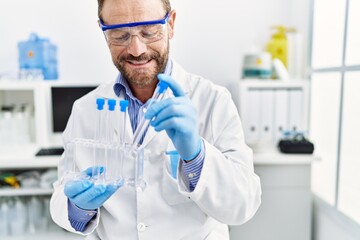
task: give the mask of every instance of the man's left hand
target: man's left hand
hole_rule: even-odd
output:
[[[159,74],[158,79],[167,83],[168,83],[169,87],[173,92],[175,98],[168,98],[154,104],[145,112],[145,118],[152,119],[150,123],[156,131],[160,131],[165,130],[167,134],[172,141],[181,158],[185,160],[192,160],[198,155],[201,149],[201,139],[198,132],[197,112],[190,99],[185,94],[183,90],[179,84],[169,76],[164,74]]]

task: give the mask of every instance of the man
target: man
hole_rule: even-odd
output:
[[[66,129],[63,134],[64,144],[76,137],[90,138],[94,136],[95,120],[91,120],[96,110],[93,106],[97,97],[125,99],[129,100],[129,113],[131,124],[127,133],[134,133],[138,123],[138,113],[142,111],[143,104],[152,96],[159,80],[166,82],[172,93],[163,100],[152,105],[145,113],[145,117],[152,121],[141,144],[151,151],[145,162],[144,176],[147,186],[142,192],[130,188],[96,185],[87,180],[64,184],[58,182],[54,183],[55,190],[51,200],[51,213],[54,221],[67,230],[88,236],[88,239],[175,239],[217,239],[229,239],[227,224],[235,225],[244,223],[254,215],[260,204],[260,182],[258,176],[254,174],[251,149],[246,146],[240,120],[235,106],[228,91],[198,76],[190,74],[169,58],[169,40],[173,37],[176,14],[175,10],[171,10],[169,0],[99,0],[99,24],[103,31],[111,53],[114,64],[120,72],[115,84],[111,82],[101,84],[98,88],[75,103]],[[176,180],[167,166],[169,159],[164,153],[169,145],[173,145],[180,156]],[[86,167],[92,164],[86,159],[77,162],[77,168],[91,176]],[[59,177],[64,169],[64,156],[59,165]],[[132,138],[131,134],[126,137],[129,143]]]

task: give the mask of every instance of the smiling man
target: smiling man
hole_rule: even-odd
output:
[[[99,8],[99,24],[110,50],[113,62],[120,73],[116,80],[103,83],[96,89],[74,103],[73,110],[63,135],[65,150],[68,142],[76,138],[92,139],[96,122],[92,117],[96,114],[95,102],[98,97],[109,99],[129,100],[128,114],[130,121],[124,134],[120,126],[124,122],[117,122],[112,126],[119,135],[125,134],[125,142],[131,143],[139,121],[143,117],[150,120],[150,126],[139,143],[148,150],[144,165],[144,179],[147,185],[143,191],[121,186],[107,186],[95,184],[87,179],[72,181],[64,184],[59,180],[54,185],[55,190],[51,200],[51,215],[56,223],[69,231],[84,235],[89,239],[113,240],[118,239],[210,240],[229,239],[227,224],[236,225],[246,222],[254,215],[260,204],[261,191],[259,177],[254,173],[252,152],[245,143],[241,123],[235,106],[228,91],[199,76],[188,73],[169,57],[170,40],[174,35],[176,12],[171,8],[169,0],[98,0]],[[145,111],[146,102],[151,98],[159,81],[165,82],[170,88],[164,99],[154,104]],[[91,177],[92,161],[85,156],[76,158],[76,168]],[[177,151],[179,158],[177,164],[171,166],[169,157],[164,153],[170,149]],[[63,176],[65,160],[64,154],[58,166],[59,177]]]

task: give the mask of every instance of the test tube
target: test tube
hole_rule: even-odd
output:
[[[154,103],[163,99],[165,95],[165,93],[168,87],[168,85],[167,83],[163,81],[159,81],[159,82],[156,88],[152,97],[149,101],[150,101],[147,106],[144,110],[146,113],[146,110],[150,108],[152,105]],[[149,125],[150,121],[149,119],[145,119],[145,117],[143,117],[140,121],[134,134],[133,146],[138,146],[142,137],[147,129]]]
[[[102,150],[100,147],[100,142],[104,140],[103,135],[104,113],[104,109],[105,99],[101,98],[97,98],[96,100],[97,110],[97,116],[95,128],[94,141],[94,149],[93,147],[94,152],[93,167],[92,172],[92,176],[95,181],[98,179],[101,174],[100,167],[101,166],[100,162],[102,158]]]
[[[126,111],[129,104],[128,100],[122,100],[119,102],[120,106],[120,110],[122,113],[122,127],[120,137],[120,141],[118,142],[122,145],[126,144],[125,143],[125,139],[126,125],[127,118],[126,117],[127,113]]]
[[[102,159],[104,170],[104,171],[99,177],[99,183],[105,184],[107,181],[112,179],[113,175],[113,168],[109,166],[112,165],[112,161],[115,161],[114,157],[115,159],[114,153],[115,149],[112,143],[113,143],[114,125],[114,112],[116,104],[116,100],[112,99],[108,99],[107,102],[108,106],[108,110],[106,113],[106,135],[104,141],[104,149],[105,153],[104,159]]]
[[[102,135],[103,131],[102,126],[104,122],[104,111],[105,99],[101,98],[97,98],[96,100],[97,110],[97,119],[95,129],[94,141],[102,141]]]
[[[124,171],[123,166],[124,168],[125,154],[125,135],[126,129],[127,115],[127,111],[126,111],[129,104],[129,100],[120,100],[119,102],[121,114],[122,116],[121,121],[122,119],[122,126],[121,124],[119,143],[117,150],[117,154],[118,165],[116,166],[117,172],[116,176],[118,180],[123,181],[124,181]]]
[[[143,178],[144,165],[145,151],[143,147],[142,149],[138,149],[137,151],[135,163],[135,188],[138,190],[144,190],[146,186],[146,184]]]
[[[105,143],[106,142],[109,144],[111,144],[113,140],[114,128],[114,112],[116,104],[116,100],[114,99],[108,99],[108,109],[109,111],[107,113],[106,128],[107,132],[106,137]]]

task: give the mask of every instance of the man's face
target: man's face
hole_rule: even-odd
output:
[[[164,70],[168,59],[169,51],[169,40],[173,35],[173,30],[175,17],[175,13],[172,12],[166,25],[164,31],[164,36],[158,41],[146,44],[136,35],[131,37],[130,42],[127,46],[121,46],[115,45],[108,41],[109,47],[114,64],[117,68],[127,80],[131,86],[139,88],[145,88],[149,86],[152,86],[157,83],[156,75]],[[107,25],[135,22],[156,20],[163,19],[166,13],[162,4],[161,0],[106,0],[104,3],[101,16],[103,21]]]

